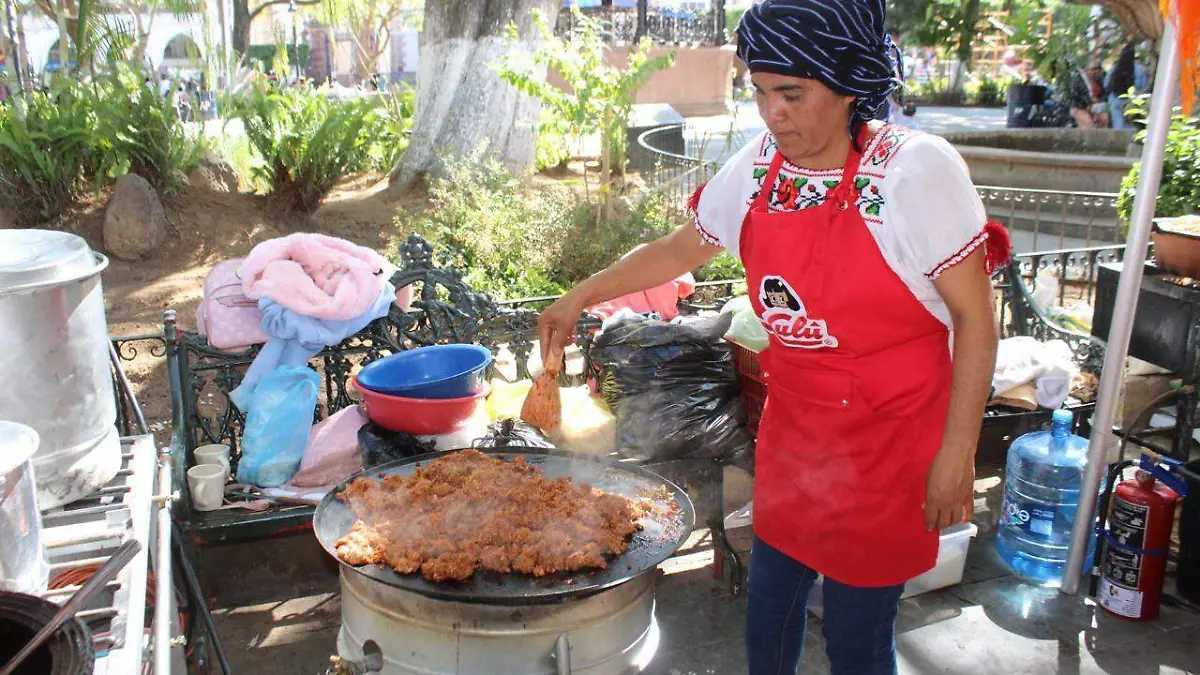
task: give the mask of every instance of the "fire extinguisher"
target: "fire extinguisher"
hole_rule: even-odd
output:
[[[1113,615],[1133,621],[1148,621],[1157,618],[1162,596],[1169,543],[1178,500],[1187,494],[1186,483],[1175,474],[1181,463],[1145,450],[1139,460],[1116,463],[1110,471],[1101,504],[1097,546],[1093,561],[1091,593],[1094,597],[1099,592],[1099,604]],[[1134,477],[1115,485],[1124,469],[1130,466],[1139,468]]]

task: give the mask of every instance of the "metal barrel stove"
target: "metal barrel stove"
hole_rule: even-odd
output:
[[[342,623],[337,647],[346,672],[388,675],[496,674],[515,675],[628,675],[641,672],[653,658],[660,640],[654,611],[657,566],[672,555],[688,537],[696,519],[694,509],[684,490],[645,469],[537,450],[526,452],[507,448],[499,452],[509,457],[522,456],[549,478],[568,476],[607,492],[641,498],[653,495],[671,508],[655,512],[674,514],[669,518],[646,516],[626,552],[610,560],[606,569],[557,574],[544,577],[478,571],[464,582],[434,582],[417,575],[402,575],[383,565],[351,566],[341,562]],[[314,518],[314,530],[326,550],[336,558],[336,541],[350,532],[356,515],[337,496],[355,476],[325,497]],[[407,459],[365,471],[360,476],[409,475],[419,463],[437,456]]]

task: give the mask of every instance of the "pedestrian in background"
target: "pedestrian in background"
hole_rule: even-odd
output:
[[[1125,110],[1128,103],[1131,89],[1136,96],[1135,83],[1135,69],[1136,57],[1134,44],[1130,43],[1123,48],[1117,61],[1107,76],[1104,88],[1107,90],[1110,121],[1113,129],[1125,129],[1129,127],[1125,117]]]

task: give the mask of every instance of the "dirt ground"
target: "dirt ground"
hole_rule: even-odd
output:
[[[316,232],[342,238],[383,252],[400,233],[394,219],[401,210],[415,216],[429,208],[428,192],[420,188],[401,196],[388,193],[385,175],[364,174],[346,178],[332,191],[318,211],[310,215],[286,214],[272,207],[266,196],[246,193],[217,193],[201,188],[187,186],[163,200],[170,229],[165,244],[147,260],[130,262],[113,259],[102,277],[110,336],[116,337],[161,334],[164,310],[176,309],[180,327],[195,330],[195,310],[202,298],[204,278],[217,262],[247,255],[258,242],[298,232]],[[149,344],[132,343],[123,354],[137,356],[123,364],[150,423],[154,426],[161,442],[166,440],[170,415],[169,390],[164,359],[150,353]],[[102,228],[108,190],[84,198],[55,225],[43,226],[70,231],[83,236],[94,250],[104,252]],[[595,173],[597,166],[574,160],[567,169],[552,175],[534,175],[533,184],[555,183],[568,185],[584,196],[583,172]],[[636,176],[631,175],[631,185],[637,184]]]
[[[276,237],[306,230],[336,236],[383,252],[397,231],[394,220],[399,209],[423,209],[426,197],[422,194],[397,197],[388,194],[378,175],[362,175],[346,181],[329,196],[322,208],[310,217],[275,213],[263,195],[217,193],[189,186],[164,201],[170,230],[165,244],[150,258],[132,263],[113,259],[102,277],[110,336],[119,337],[161,333],[164,309],[176,309],[181,327],[195,329],[195,310],[202,297],[204,280],[211,267],[224,259],[246,256],[257,243]],[[150,349],[134,344],[138,355],[124,366],[150,422],[162,431],[170,417],[169,389],[163,359],[150,354]],[[95,250],[103,252],[102,226],[107,195],[102,193],[82,204],[65,220],[67,229],[84,237]]]

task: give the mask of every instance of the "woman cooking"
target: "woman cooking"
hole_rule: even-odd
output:
[[[728,250],[744,262],[753,306],[770,335],[770,347],[761,355],[770,386],[756,450],[754,532],[749,581],[747,643],[750,675],[795,674],[803,644],[807,595],[819,573],[825,576],[823,631],[835,675],[895,673],[895,622],[904,582],[935,566],[939,531],[972,516],[974,452],[990,387],[998,337],[989,272],[1008,259],[1009,243],[1003,228],[989,223],[963,161],[945,140],[871,120],[896,84],[884,22],[884,0],[766,0],[747,11],[737,30],[739,55],[751,71],[759,109],[768,129],[734,156],[692,199],[695,223],[645,247],[579,285],[540,316],[542,350],[560,349],[572,338],[583,307],[664,283]]]

